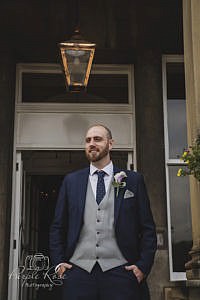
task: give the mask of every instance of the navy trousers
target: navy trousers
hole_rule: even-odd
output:
[[[112,269],[102,273],[102,271],[98,264],[95,264],[91,274],[75,265],[69,270],[64,273],[63,285],[62,287],[63,291],[62,296],[62,300],[141,300],[140,295],[140,286],[135,276],[132,271],[127,271],[124,265]]]

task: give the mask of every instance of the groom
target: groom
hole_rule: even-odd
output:
[[[105,125],[97,124],[88,129],[85,140],[85,151],[90,164],[89,168],[77,171],[66,176],[61,187],[56,208],[54,221],[51,227],[50,236],[50,249],[52,261],[59,276],[63,278],[63,300],[144,300],[149,299],[146,278],[150,271],[152,266],[156,249],[156,231],[142,174],[131,171],[123,171],[115,167],[110,159],[110,154],[113,144],[111,131]]]

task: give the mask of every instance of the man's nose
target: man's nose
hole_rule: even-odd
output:
[[[89,146],[94,146],[95,144],[95,140],[92,138],[90,141]]]

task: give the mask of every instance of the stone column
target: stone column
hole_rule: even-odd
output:
[[[13,134],[14,112],[14,100],[15,78],[15,64],[13,60],[12,55],[9,51],[9,49],[2,50],[2,47],[0,50],[0,299],[7,299],[8,268],[9,260],[10,229],[11,202],[12,194],[11,195],[12,187],[12,163],[13,141]]]
[[[164,151],[163,109],[162,98],[162,58],[159,33],[160,35],[161,14],[162,10],[159,6],[158,1],[138,1],[136,3],[136,22],[137,28],[135,45],[136,45],[134,69],[135,79],[135,93],[136,115],[137,157],[137,169],[144,174],[145,180],[150,198],[152,209],[156,224],[157,230],[163,236],[164,242],[166,235],[166,209],[165,176]],[[168,277],[168,252],[165,241],[163,247],[157,251],[154,266],[148,280],[151,295],[151,299],[160,299],[163,290],[163,286],[169,286]]]
[[[191,145],[194,141],[200,131],[200,16],[200,0],[183,0],[183,16],[184,38],[184,50],[185,70],[186,92],[187,123],[188,129],[188,144]],[[190,181],[191,209],[192,221],[193,246],[191,252],[190,250],[191,260],[186,265],[186,272],[188,281],[188,285],[200,286],[200,183],[191,176]],[[190,299],[198,299],[193,297]]]

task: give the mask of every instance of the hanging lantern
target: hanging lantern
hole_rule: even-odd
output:
[[[69,41],[61,42],[59,45],[62,59],[63,69],[65,75],[67,87],[68,87],[69,91],[74,91],[76,92],[85,90],[87,86],[93,60],[95,49],[96,44],[88,42],[83,40],[78,29],[76,29],[74,34]]]

